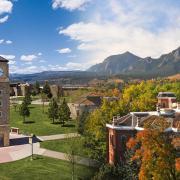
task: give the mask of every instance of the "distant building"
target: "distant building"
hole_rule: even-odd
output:
[[[161,108],[171,108],[169,109],[177,107],[177,99],[174,93],[172,92],[159,92],[158,97],[157,95],[158,100],[158,104],[160,107]]]
[[[9,71],[8,60],[7,60],[2,57],[0,57],[0,146],[8,146],[9,144]]]
[[[96,94],[91,94],[89,95],[81,98],[74,103],[68,103],[68,105],[70,109],[71,113],[71,117],[74,119],[75,119],[81,115],[84,111],[86,111],[90,112],[100,107],[102,102],[102,97],[100,95]]]
[[[32,91],[32,85],[28,83],[11,83],[10,86],[10,96],[25,96],[27,93]]]
[[[177,106],[173,108],[175,104],[173,103],[179,104],[175,101],[176,99],[175,94],[167,92],[165,93],[159,93],[158,98],[158,102],[161,108],[157,108],[157,111],[147,112],[132,112],[126,115],[127,116],[120,117],[118,116],[113,118],[112,124],[106,124],[107,129],[108,133],[107,138],[107,159],[110,164],[115,164],[119,162],[124,160],[124,153],[126,149],[126,143],[129,139],[130,137],[134,137],[138,131],[140,131],[144,130],[144,126],[143,126],[145,122],[155,122],[158,118],[162,118],[169,123],[169,127],[164,131],[169,132],[171,132],[177,134],[177,132],[180,136],[180,110]]]

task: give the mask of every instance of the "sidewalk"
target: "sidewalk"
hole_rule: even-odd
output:
[[[76,137],[80,137],[81,136],[77,133],[70,133],[66,134],[58,134],[54,135],[42,136],[38,136],[36,137],[42,141],[43,141],[58,140],[59,138],[59,140],[64,139]]]
[[[40,155],[53,158],[62,160],[67,161],[71,161],[68,159],[68,155],[65,153],[54,151],[46,149],[40,148],[38,152],[38,155]],[[93,167],[97,167],[97,162],[95,160],[91,160],[91,159],[78,156],[74,156],[75,158],[76,165],[77,164]]]

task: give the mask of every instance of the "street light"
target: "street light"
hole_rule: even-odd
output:
[[[31,160],[33,160],[33,140],[34,134],[31,134],[29,137],[29,144],[31,144]]]

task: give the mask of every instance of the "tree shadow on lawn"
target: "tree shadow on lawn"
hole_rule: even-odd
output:
[[[32,120],[25,120],[27,121],[23,122],[23,124],[32,124],[36,122]]]
[[[75,125],[73,124],[64,124],[63,126],[62,122],[55,122],[50,124],[57,125],[62,125],[62,127],[75,127]]]
[[[37,107],[31,106],[29,106],[29,109],[33,109]]]
[[[62,127],[75,127],[75,125],[73,124],[66,124],[62,125]]]

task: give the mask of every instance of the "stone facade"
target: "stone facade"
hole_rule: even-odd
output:
[[[9,103],[9,72],[8,61],[5,59],[1,57],[0,58],[0,93],[0,146],[8,146],[9,144],[9,106],[10,108]]]

